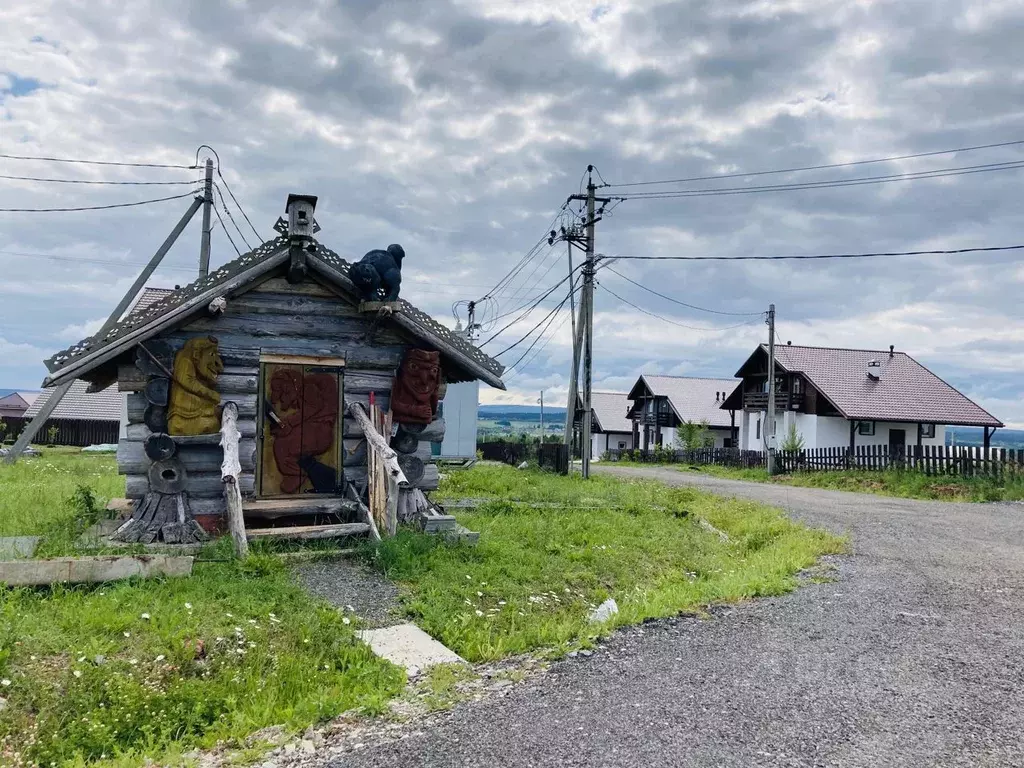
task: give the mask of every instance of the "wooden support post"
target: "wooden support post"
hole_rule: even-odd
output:
[[[202,204],[202,198],[197,197],[159,248],[149,262],[112,312],[95,336],[100,339],[115,325],[119,322],[124,312],[139,293],[153,272]],[[35,436],[71,387],[72,381],[60,385],[50,396],[47,402],[33,420],[27,425],[6,457],[6,463],[13,464]]]
[[[243,559],[248,553],[248,544],[244,523],[241,494],[238,483],[238,477],[241,471],[238,448],[240,437],[240,432],[237,425],[238,413],[237,405],[233,402],[228,402],[223,405],[220,444],[223,450],[223,458],[221,473],[226,504],[229,529],[234,543],[236,556]]]
[[[390,535],[394,535],[397,529],[397,503],[400,490],[409,487],[407,479],[398,462],[398,456],[360,403],[350,403],[349,412],[361,428],[369,449],[369,477],[370,509],[371,515],[381,515],[381,521]],[[375,479],[382,482],[375,484]]]
[[[983,447],[984,447],[986,453],[986,457],[990,447],[992,433],[995,431],[994,430],[990,431],[992,429],[987,426],[984,429]]]
[[[855,442],[855,436],[858,422],[855,420],[851,420],[850,425],[849,446],[847,458],[847,469],[851,469],[853,465]]]

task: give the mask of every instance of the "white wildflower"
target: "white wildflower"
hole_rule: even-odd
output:
[[[191,603],[190,602],[186,602],[184,605],[187,610],[192,610],[193,607]]]
[[[351,619],[348,617],[343,617],[342,620],[345,625],[349,625],[351,623]]]
[[[467,574],[465,577],[467,580],[471,580],[471,576]]]
[[[9,687],[11,684],[11,680],[6,678],[1,680],[0,681],[0,685],[4,686],[5,687]]]
[[[478,617],[482,617],[484,614],[482,610],[477,609],[475,612],[475,613]]]
[[[83,673],[79,670],[74,670],[73,675],[77,678],[81,678]]]
[[[149,620],[151,618],[149,613],[148,613],[143,612],[140,616],[141,618],[145,620]]]
[[[155,658],[155,662],[160,662],[164,660],[165,659],[165,655],[161,654]]]
[[[130,638],[131,634],[130,632],[126,631],[122,633],[125,638]]]

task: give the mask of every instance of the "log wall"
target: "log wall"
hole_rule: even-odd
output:
[[[243,496],[255,495],[258,458],[257,424],[260,352],[344,358],[346,362],[343,384],[344,408],[354,401],[368,407],[370,392],[375,393],[378,406],[388,409],[393,378],[409,342],[384,321],[375,327],[371,316],[360,314],[354,306],[321,284],[309,280],[296,286],[279,277],[267,280],[241,296],[229,298],[223,315],[201,317],[160,337],[179,349],[189,337],[215,335],[225,367],[216,384],[223,402],[232,401],[238,406],[242,472],[238,480]],[[143,390],[148,378],[132,364],[121,363],[118,370],[118,388],[127,394],[127,436],[120,441],[117,455],[119,471],[127,476],[127,498],[141,498],[148,490],[147,472],[150,463],[143,446],[150,432],[142,421],[147,403]],[[224,501],[220,474],[221,450],[217,445],[178,444],[178,454],[188,473],[188,490],[196,514],[212,515],[224,513]],[[444,419],[439,419],[425,429],[415,455],[426,463],[430,461],[430,442],[443,439]],[[358,446],[363,431],[346,412],[343,423],[345,455]],[[438,488],[438,468],[428,463],[417,487],[427,491]],[[365,450],[361,462],[344,468],[346,479],[358,483],[366,478]]]

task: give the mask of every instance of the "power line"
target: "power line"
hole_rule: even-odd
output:
[[[178,195],[141,201],[96,206],[42,208],[0,208],[0,212],[13,213],[72,212],[82,211],[105,210],[140,206],[185,198],[195,196],[195,191]]]
[[[562,309],[569,298],[572,295],[578,290],[575,285],[570,289],[569,293],[551,313],[549,313],[547,325],[545,327],[518,359],[508,368],[516,368],[544,336],[547,332],[556,317],[558,312]],[[528,337],[531,334],[527,334],[524,339]]]
[[[759,256],[760,255],[726,256],[622,256],[606,257],[618,260],[657,260],[692,261],[761,261],[786,260],[854,259],[884,257],[940,255],[954,255],[967,253],[1011,251],[1024,249],[1024,244],[1019,245],[997,246],[939,250],[831,254]]]
[[[189,169],[196,169],[197,165],[164,164],[156,163],[140,163],[64,158],[40,156],[29,156],[0,153],[0,158],[6,159],[65,163],[76,164],[84,164],[106,166],[158,168]]]
[[[536,331],[545,321],[560,310],[569,299],[570,295],[574,294],[576,290],[575,285],[572,285],[569,291],[559,304],[544,317],[532,328],[518,340],[494,355],[495,358],[513,349]]]
[[[262,242],[265,240],[256,229],[232,191],[226,180],[221,173],[220,168],[219,158],[218,156],[217,169],[217,175],[223,183],[234,203],[253,231],[256,237]]]
[[[87,263],[120,267],[143,267],[147,264],[140,262],[130,262],[100,259],[76,256],[66,256],[51,254],[29,253],[13,251],[0,250],[0,254],[32,258],[37,258],[76,263]],[[195,272],[194,268],[179,267],[162,264],[160,268],[180,271]]]
[[[742,172],[701,176],[655,181],[646,181],[601,185],[607,187],[619,187],[652,185],[737,178],[830,169],[888,162],[964,152],[1019,145],[1024,144],[1024,140],[1013,141],[963,147],[953,149],[925,152],[882,158],[778,169],[750,172]]]
[[[518,376],[522,371],[527,369],[541,352],[558,332],[569,320],[570,316],[566,315],[559,323],[540,346],[536,350],[532,356],[520,367],[515,368],[514,372],[503,377],[506,382]]]
[[[687,197],[720,196],[779,191],[791,191],[867,185],[949,177],[1024,168],[1024,161],[1008,161],[1008,162],[906,173],[848,179],[839,179],[746,187],[707,188],[703,189],[656,192],[626,193],[622,198],[627,200],[640,199],[662,199]]]
[[[200,181],[195,179],[184,181],[115,181],[71,179],[36,177],[12,175],[0,175],[0,179],[49,183],[95,185],[128,186],[154,186],[193,185]]]
[[[648,292],[679,305],[696,310],[715,314],[731,316],[749,316],[762,315],[764,311],[754,312],[735,312],[716,310],[694,305],[678,300],[647,287],[613,269],[609,265],[605,265],[602,269],[606,269],[619,277]]]
[[[214,187],[220,199],[225,212],[228,216],[243,242],[249,250],[254,249],[248,242],[242,231],[239,227],[225,201],[218,184],[214,183]]]
[[[241,252],[231,236],[225,225],[218,206],[212,205],[213,209],[216,215],[221,227],[234,250],[238,256],[241,256]]]
[[[491,342],[511,326],[528,316],[539,304],[564,283],[572,278],[574,273],[580,269],[585,265],[581,263],[569,274],[551,287],[543,294],[537,298],[536,302],[523,313],[503,327],[480,345],[481,347]],[[495,318],[495,321],[504,317],[512,313],[506,313]]]
[[[565,202],[558,210],[546,228],[544,233],[540,239],[529,249],[525,256],[510,269],[498,282],[494,287],[478,300],[478,302],[490,297],[500,289],[504,287],[524,268],[526,263],[533,258],[548,238],[548,234],[559,218],[568,206],[568,202]]]
[[[723,331],[733,329],[752,324],[759,321],[748,320],[744,322],[729,326],[711,328],[686,325],[649,311],[627,300],[605,287],[604,290],[620,301],[643,313],[656,318],[660,320],[685,329],[698,331],[711,332]]]

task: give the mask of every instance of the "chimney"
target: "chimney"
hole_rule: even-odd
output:
[[[866,373],[868,378],[876,381],[880,379],[882,371],[881,363],[877,359],[873,359],[866,362]]]
[[[286,212],[288,216],[288,234],[290,245],[290,261],[287,276],[288,283],[297,284],[304,280],[308,270],[306,260],[306,249],[314,250],[313,235],[316,230],[313,215],[317,201],[317,196],[289,194],[286,205]]]
[[[889,356],[891,360],[894,356],[894,345],[890,345],[889,348]]]

